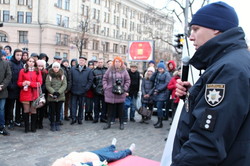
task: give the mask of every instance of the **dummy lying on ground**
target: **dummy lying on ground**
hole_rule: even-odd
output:
[[[131,144],[131,146],[127,149],[115,152],[116,147],[115,146],[117,141],[116,138],[114,138],[111,145],[107,147],[97,150],[89,152],[72,152],[66,156],[62,158],[58,159],[54,162],[52,166],[107,166],[108,161],[109,162],[116,161],[120,159],[124,158],[129,155],[131,155],[135,148],[135,144]]]

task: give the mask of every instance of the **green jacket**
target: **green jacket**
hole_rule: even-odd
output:
[[[7,88],[8,85],[11,80],[12,74],[9,63],[7,61],[3,61],[0,55],[0,85],[2,89],[0,92],[0,99],[4,99],[8,97],[8,93]]]
[[[50,68],[48,74],[46,78],[46,88],[48,91],[48,95],[47,100],[48,102],[52,102],[65,101],[65,91],[67,87],[67,81],[62,69],[61,69],[56,73],[54,72],[52,68]],[[53,99],[52,97],[54,92],[59,92],[60,94],[60,95],[57,99]]]

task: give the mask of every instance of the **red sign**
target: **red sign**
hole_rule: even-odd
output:
[[[153,59],[153,41],[134,41],[129,43],[129,60],[132,61],[149,61]]]

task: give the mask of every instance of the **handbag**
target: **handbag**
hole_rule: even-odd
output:
[[[42,93],[42,91],[40,83],[37,83],[37,87],[39,87],[35,89],[37,89],[37,94],[38,98],[32,102],[32,106],[35,108],[40,108],[44,106],[46,102],[45,95],[46,94]]]
[[[148,118],[150,118],[152,114],[152,110],[150,110],[146,107],[145,106],[141,106],[138,111],[139,114]]]

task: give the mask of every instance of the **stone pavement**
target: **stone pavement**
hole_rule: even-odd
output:
[[[64,125],[61,126],[61,131],[57,132],[50,132],[49,123],[48,119],[44,119],[44,129],[40,129],[35,133],[24,133],[24,128],[16,127],[14,131],[9,131],[11,135],[9,136],[4,136],[0,135],[0,166],[50,166],[56,159],[64,156],[73,151],[89,151],[98,149],[111,144],[112,138],[117,138],[117,142],[116,146],[118,151],[129,147],[131,143],[136,143],[136,148],[133,154],[142,157],[158,161],[160,161],[164,149],[166,136],[169,130],[169,121],[163,121],[163,128],[159,129],[155,129],[152,124],[156,122],[157,117],[153,116],[149,124],[143,124],[139,123],[140,117],[137,113],[135,118],[137,122],[130,122],[126,125],[124,130],[119,130],[119,123],[117,122],[107,130],[103,130],[104,123],[98,123],[94,124],[89,121],[83,121],[82,125],[75,124],[74,126],[70,125],[70,121],[63,121]]]

